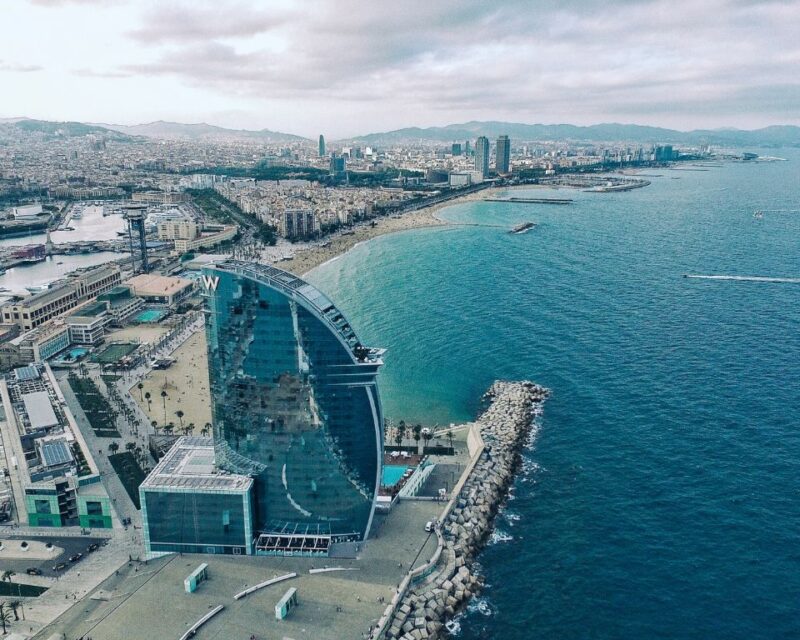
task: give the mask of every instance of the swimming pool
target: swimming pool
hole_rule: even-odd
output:
[[[408,466],[390,465],[384,465],[382,473],[382,486],[388,487],[392,487],[397,484],[409,468]]]
[[[148,309],[139,313],[135,318],[136,321],[142,323],[154,323],[159,321],[166,315],[165,311],[158,309]]]
[[[74,347],[55,358],[53,362],[60,363],[68,363],[77,362],[89,352],[89,348],[79,347]]]

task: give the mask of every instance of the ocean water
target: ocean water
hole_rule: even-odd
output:
[[[479,558],[488,586],[461,619],[460,639],[800,638],[800,284],[686,280],[684,273],[800,277],[800,151],[780,150],[789,163],[728,165],[703,171],[661,171],[648,188],[617,194],[537,191],[576,199],[571,207],[476,202],[456,205],[441,212],[449,221],[484,225],[421,230],[381,237],[314,271],[308,278],[339,303],[365,343],[389,348],[380,383],[385,413],[393,418],[443,424],[473,417],[482,393],[495,378],[531,379],[552,389],[537,436],[524,453],[521,472],[492,539]],[[539,225],[527,234],[513,235],[500,228],[529,220]]]

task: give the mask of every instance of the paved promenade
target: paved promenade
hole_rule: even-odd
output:
[[[436,547],[436,538],[423,530],[425,523],[441,510],[441,504],[427,501],[408,501],[399,504],[355,559],[246,557],[195,555],[175,555],[128,567],[124,553],[115,556],[123,566],[118,576],[114,572],[85,599],[35,637],[45,640],[54,632],[64,633],[70,640],[88,635],[96,640],[178,640],[187,628],[216,605],[223,604],[226,608],[197,634],[205,640],[249,640],[252,634],[260,640],[302,639],[337,640],[362,637],[377,622],[409,567],[421,565],[429,559]],[[273,606],[290,586],[298,589],[299,605],[285,621],[276,621]],[[239,601],[234,601],[232,595],[263,580],[296,571],[297,578],[268,587]],[[209,564],[209,580],[201,584],[195,594],[185,594],[182,580],[203,561]],[[309,575],[309,569],[333,566],[352,570]]]

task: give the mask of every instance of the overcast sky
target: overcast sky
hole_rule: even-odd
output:
[[[254,129],[265,128],[308,136],[323,132],[332,138],[411,126],[432,126],[472,120],[589,124],[612,121],[684,128],[732,126],[750,129],[771,124],[800,124],[800,0],[761,2],[746,0],[527,0],[356,0],[297,2],[285,0],[3,0],[0,9],[0,116],[131,124],[161,119]]]

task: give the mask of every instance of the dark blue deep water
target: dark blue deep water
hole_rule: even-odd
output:
[[[800,284],[689,280],[682,273],[800,277],[800,151],[782,150],[789,163],[732,164],[706,171],[666,171],[647,188],[617,195],[559,191],[577,201],[569,207],[468,202],[443,211],[449,221],[508,226],[529,219],[540,225],[528,234],[511,235],[495,227],[460,226],[441,230],[421,230],[381,237],[318,269],[309,278],[342,306],[365,343],[389,348],[380,383],[387,416],[440,424],[473,417],[481,394],[495,378],[532,379],[554,391],[509,502],[497,522],[498,534],[480,556],[488,587],[461,620],[461,639],[596,638],[798,638],[800,629]],[[756,209],[767,211],[760,221],[752,216]]]

